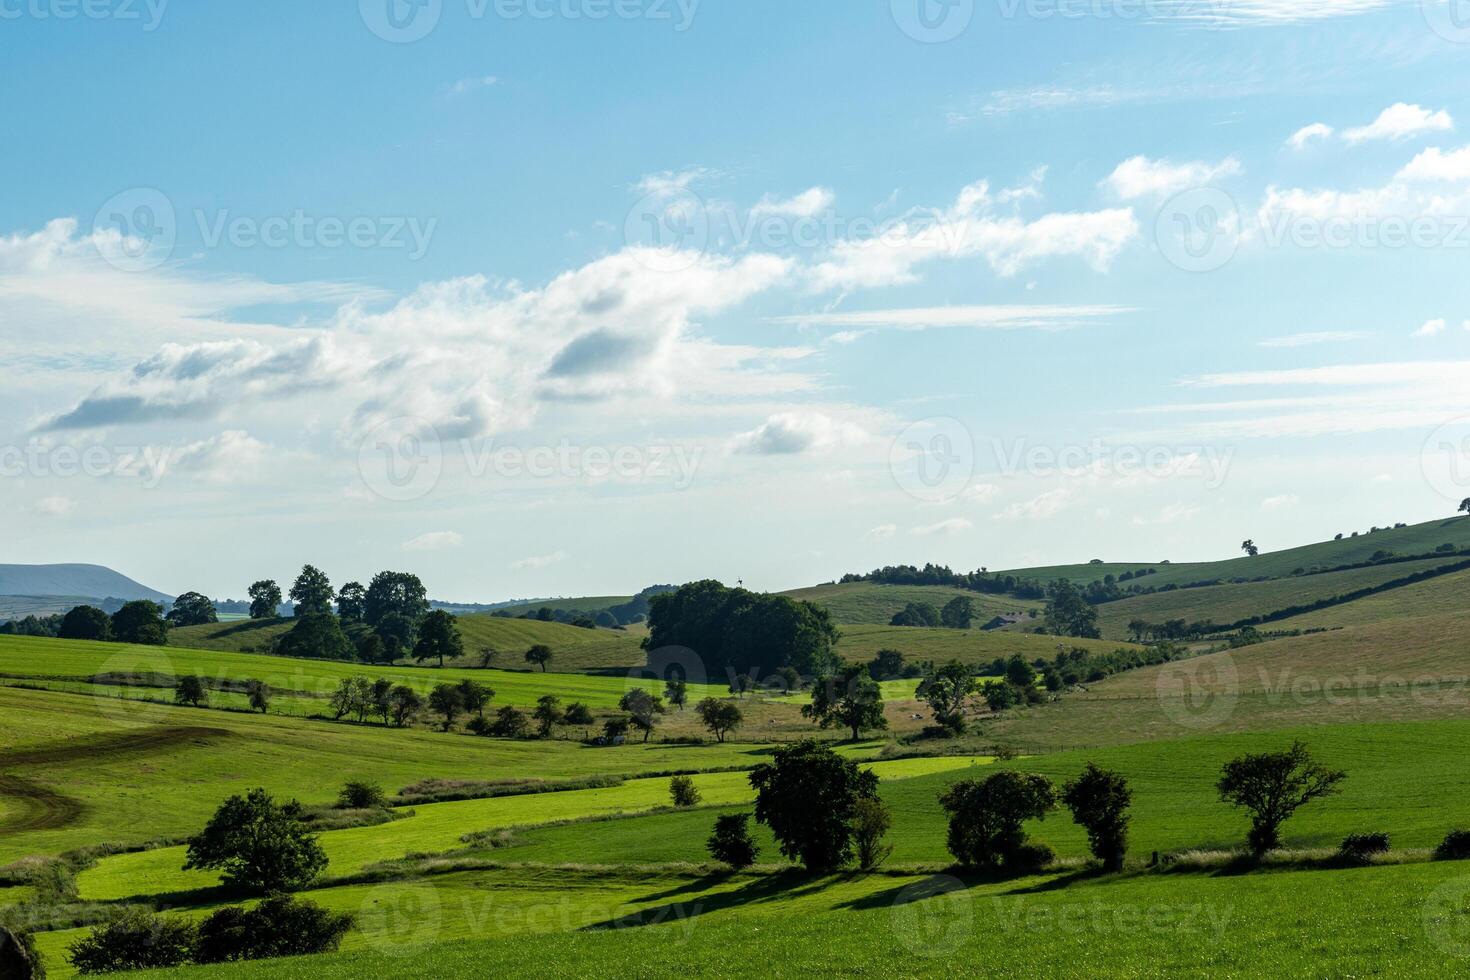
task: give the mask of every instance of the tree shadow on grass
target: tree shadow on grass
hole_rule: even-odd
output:
[[[695,900],[669,902],[584,927],[583,931],[596,931],[649,926],[689,920],[713,912],[779,900],[786,900],[822,890],[841,878],[828,875],[814,876],[801,870],[792,870],[761,877],[736,890],[709,895],[701,895]],[[696,892],[700,887],[709,888],[734,876],[729,874],[708,875],[674,889],[648,896],[638,901],[656,901],[676,895]]]

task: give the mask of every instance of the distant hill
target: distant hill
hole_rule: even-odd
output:
[[[0,596],[91,598],[102,599],[109,597],[127,600],[144,599],[170,603],[175,598],[147,587],[111,569],[102,566],[81,564],[31,565],[0,564]]]

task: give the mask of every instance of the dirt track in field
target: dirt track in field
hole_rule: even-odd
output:
[[[0,815],[0,836],[33,831],[60,829],[78,821],[87,811],[84,803],[39,783],[16,771],[30,767],[109,759],[132,754],[145,754],[185,743],[208,744],[231,737],[233,733],[224,729],[200,727],[170,727],[149,729],[118,735],[90,736],[60,743],[0,753],[0,795],[8,804],[21,803],[18,811]]]

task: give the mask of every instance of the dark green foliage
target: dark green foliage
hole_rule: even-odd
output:
[[[898,650],[888,649],[883,649],[878,651],[868,666],[869,673],[873,680],[878,681],[892,680],[902,678],[905,674],[906,663],[904,654]]]
[[[625,737],[627,732],[631,726],[629,720],[625,717],[614,717],[606,720],[603,725],[604,737],[610,742],[614,741],[619,738]]]
[[[968,867],[1020,871],[1034,868],[1035,853],[1026,851],[1027,839],[1022,826],[1026,820],[1043,819],[1057,804],[1057,793],[1050,780],[1040,775],[1003,771],[982,780],[966,780],[954,783],[940,798],[940,803],[950,816],[947,840],[948,850],[962,866]]]
[[[666,710],[661,698],[652,695],[643,689],[635,687],[623,695],[619,702],[620,710],[627,712],[629,722],[643,733],[643,742],[647,742],[660,717]]]
[[[440,668],[444,667],[446,659],[454,659],[463,655],[463,645],[455,616],[443,610],[436,610],[423,617],[418,630],[418,638],[414,646],[414,659],[419,661],[438,659]]]
[[[207,687],[201,678],[191,675],[179,677],[175,689],[175,702],[182,705],[186,704],[195,707],[207,706],[209,695]]]
[[[530,733],[530,721],[526,714],[513,706],[508,705],[500,708],[491,729],[491,733],[497,737],[506,738],[526,738]]]
[[[77,640],[106,641],[112,638],[112,629],[111,620],[103,610],[86,605],[73,608],[63,617],[58,635],[62,639]]]
[[[942,609],[940,615],[940,624],[946,628],[966,630],[972,628],[974,613],[974,600],[961,596],[950,600]]]
[[[1339,855],[1345,859],[1357,862],[1363,862],[1375,855],[1386,853],[1390,850],[1391,842],[1389,833],[1351,834],[1343,840],[1339,848]]]
[[[283,598],[281,587],[274,580],[260,580],[250,586],[248,592],[251,602],[249,615],[253,619],[268,619],[276,617]]]
[[[168,623],[163,614],[162,608],[156,603],[145,600],[127,602],[111,617],[112,638],[118,642],[145,645],[165,645],[167,640]]]
[[[547,671],[549,664],[552,660],[554,655],[550,647],[542,644],[536,644],[526,651],[524,658],[526,662],[540,667],[543,672]]]
[[[436,685],[428,697],[428,707],[443,718],[443,730],[447,732],[452,728],[455,720],[464,710],[463,696],[457,685],[444,683]]]
[[[0,978],[7,980],[45,980],[46,972],[41,955],[37,949],[31,933],[23,930],[12,930],[0,923]]]
[[[863,730],[883,730],[887,728],[881,692],[877,682],[872,679],[867,668],[854,665],[846,668],[837,676],[818,681],[813,687],[811,703],[802,707],[803,716],[813,719],[823,728],[842,727],[849,729],[853,741],[859,741]]]
[[[69,946],[69,959],[80,973],[91,974],[140,969],[178,966],[189,961],[193,954],[196,938],[196,928],[192,923],[176,918],[166,918],[135,909],[127,909],[107,922],[94,928],[90,933]]]
[[[713,832],[707,842],[707,849],[713,859],[726,864],[736,871],[753,865],[759,853],[759,849],[750,833],[748,826],[750,814],[727,814],[717,818]]]
[[[890,625],[902,627],[922,627],[933,628],[941,625],[941,614],[932,604],[922,601],[908,603],[905,608],[892,618]]]
[[[280,637],[276,642],[275,653],[280,656],[310,659],[349,661],[354,660],[355,648],[343,631],[337,618],[329,613],[300,616],[290,631]]]
[[[337,806],[342,809],[361,809],[378,808],[387,806],[387,796],[379,784],[364,781],[351,781],[345,784],[338,797]]]
[[[294,616],[299,617],[313,617],[330,615],[335,594],[327,576],[317,568],[309,564],[304,566],[291,588],[289,595],[294,605]]]
[[[1049,586],[1049,597],[1045,612],[1045,631],[1054,635],[1087,638],[1100,638],[1101,634],[1097,623],[1098,617],[1097,610],[1073,584],[1066,580],[1060,580]]]
[[[218,623],[217,611],[212,601],[206,596],[197,592],[189,592],[177,597],[166,618],[171,625],[185,627]]]
[[[331,912],[312,902],[278,895],[251,908],[229,907],[220,909],[199,925],[194,957],[200,964],[317,954],[335,951],[354,924],[354,916]]]
[[[189,840],[185,870],[200,869],[221,871],[225,884],[270,894],[297,890],[307,885],[326,868],[327,858],[314,836],[308,834],[301,820],[301,807],[295,800],[278,805],[265,790],[256,788],[243,797],[234,795],[219,808],[202,832]]]
[[[738,705],[731,701],[712,697],[703,699],[695,708],[696,713],[709,731],[716,737],[717,741],[723,743],[726,737],[743,723],[743,714]]]
[[[482,717],[484,713],[484,709],[494,697],[495,690],[477,681],[467,679],[462,681],[457,685],[463,706],[466,711]]]
[[[849,862],[852,856],[852,823],[859,800],[876,796],[878,777],[816,742],[808,740],[774,749],[774,761],[756,767],[748,777],[756,792],[755,819],[769,826],[786,858],[799,861],[810,871],[831,871]]]
[[[832,649],[839,635],[826,609],[808,602],[798,602],[788,597],[730,589],[715,581],[701,581],[650,598],[649,634],[644,647],[651,651],[669,647],[682,647],[695,651],[703,660],[706,671],[713,677],[727,673],[769,675],[788,665],[803,674],[819,675],[828,671],[833,662]]]
[[[1105,870],[1113,872],[1122,870],[1126,853],[1129,818],[1127,813],[1132,801],[1132,793],[1125,779],[1119,774],[1101,769],[1089,762],[1081,775],[1065,784],[1061,799],[1072,813],[1074,822],[1086,830],[1092,854],[1103,863]]]
[[[419,623],[429,611],[426,590],[418,576],[407,573],[385,571],[374,576],[369,585],[364,600],[364,620],[385,636],[398,635],[404,647],[411,646]]]
[[[565,716],[558,698],[553,695],[544,695],[538,699],[537,706],[532,715],[538,726],[538,734],[543,738],[550,737],[556,725],[560,723]]]
[[[1444,839],[1435,849],[1434,856],[1436,860],[1465,860],[1470,859],[1470,831],[1462,830],[1453,830],[1448,833]]]
[[[700,802],[701,796],[691,777],[682,775],[671,777],[670,784],[670,794],[673,805],[677,808],[688,808],[696,806]]]
[[[570,726],[581,726],[585,728],[595,723],[595,718],[591,711],[584,703],[575,702],[567,706],[562,719],[562,724]]]
[[[681,678],[670,678],[665,685],[665,697],[669,704],[681,711],[687,702],[687,682]]]
[[[393,723],[399,727],[404,727],[420,714],[425,708],[424,698],[414,689],[406,685],[395,685],[388,697]]]
[[[974,692],[976,683],[973,668],[957,661],[952,661],[930,673],[918,686],[917,695],[929,705],[938,724],[947,731],[961,735],[967,728],[966,716],[970,697]]]
[[[251,710],[258,711],[263,714],[268,712],[272,693],[271,688],[264,682],[256,680],[247,681],[247,694]]]
[[[361,622],[365,620],[366,612],[366,590],[359,582],[350,582],[343,585],[337,593],[337,615],[345,622]]]
[[[892,846],[883,844],[883,839],[891,827],[892,817],[884,802],[875,796],[858,800],[855,805],[852,829],[857,861],[860,868],[865,871],[875,870],[892,852]]]
[[[1298,740],[1285,752],[1252,754],[1235,759],[1225,765],[1217,786],[1221,800],[1249,810],[1252,818],[1252,827],[1248,836],[1248,844],[1253,854],[1261,855],[1280,846],[1280,826],[1302,806],[1312,801],[1339,792],[1338,784],[1347,777],[1344,772],[1328,769],[1313,760],[1305,745]]]

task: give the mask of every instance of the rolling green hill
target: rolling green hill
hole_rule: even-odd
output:
[[[952,660],[974,665],[985,665],[998,658],[1020,653],[1029,660],[1054,657],[1059,646],[1084,648],[1094,652],[1107,652],[1133,645],[1128,643],[1108,640],[1089,640],[1000,631],[931,629],[866,625],[843,626],[837,652],[848,661],[867,662],[881,649],[897,649],[910,661],[932,660],[939,663]]]
[[[869,624],[886,625],[910,602],[927,602],[940,609],[956,596],[973,600],[975,612],[975,625],[980,626],[999,615],[1039,609],[1043,604],[1036,601],[980,594],[972,591],[940,586],[894,586],[863,582],[822,585],[783,593],[794,599],[809,601],[827,608],[837,624]]]
[[[1273,624],[1271,628],[1278,630],[1330,629],[1340,627],[1369,625],[1393,620],[1443,615],[1470,608],[1470,571],[1463,571],[1411,585],[1337,606],[1285,619]]]

